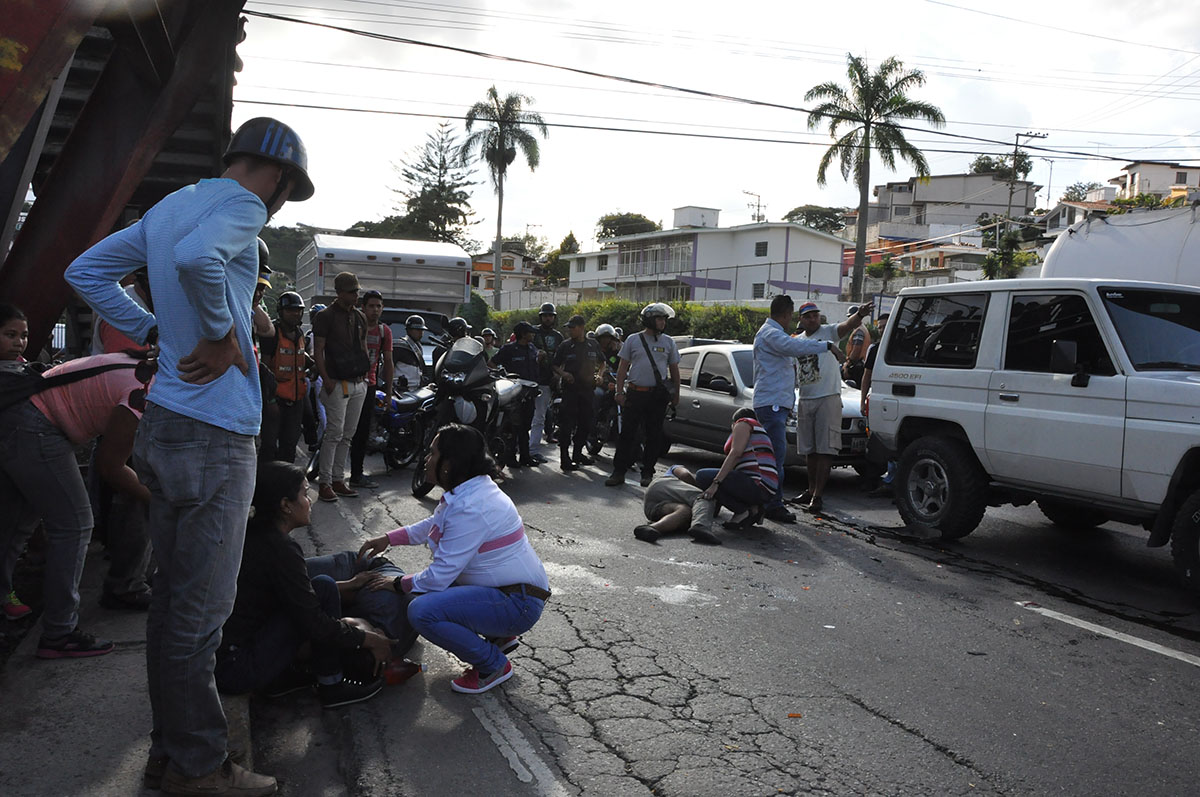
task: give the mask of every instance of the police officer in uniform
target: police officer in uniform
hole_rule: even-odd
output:
[[[526,380],[536,381],[540,372],[539,352],[533,344],[534,327],[527,322],[517,322],[514,328],[514,340],[502,346],[492,361],[492,365],[504,368],[507,373]],[[535,466],[539,463],[531,457],[529,432],[533,414],[529,408],[529,402],[526,402],[524,412],[517,425],[519,459],[514,462],[510,460],[508,464],[522,467]]]
[[[568,322],[569,339],[560,345],[554,355],[553,364],[554,371],[562,381],[562,400],[559,412],[558,440],[561,454],[560,462],[563,472],[572,472],[579,466],[593,464],[593,460],[582,452],[593,423],[593,390],[597,383],[598,373],[603,364],[603,356],[596,341],[586,337],[585,318],[581,315],[574,315]],[[569,453],[573,436],[574,442],[573,458]]]
[[[546,414],[551,402],[553,377],[552,361],[557,348],[564,340],[564,335],[556,328],[557,314],[555,304],[546,301],[539,309],[540,326],[534,330],[533,344],[541,353],[539,357],[540,371],[537,379],[539,386],[539,394],[535,405],[531,431],[530,449],[533,457],[541,463],[547,461],[540,453],[544,436]]]
[[[422,342],[423,335],[426,330],[426,324],[422,316],[413,313],[405,321],[406,335],[395,343],[396,373],[405,377],[407,381],[407,389],[414,390],[420,387],[422,374],[424,369],[424,352]]]
[[[613,474],[604,482],[608,486],[618,486],[624,483],[626,470],[633,465],[638,429],[645,428],[641,476],[641,486],[648,486],[653,478],[655,464],[663,446],[663,426],[668,405],[677,406],[680,394],[679,351],[673,339],[665,333],[666,321],[675,316],[673,309],[665,303],[652,303],[643,308],[641,315],[642,331],[629,335],[620,348],[615,400],[623,409],[623,422],[615,456]]]
[[[306,306],[300,295],[293,291],[287,291],[278,296],[278,317],[274,323],[274,335],[270,338],[264,338],[261,343],[263,362],[273,375],[276,383],[276,401],[278,408],[278,429],[273,448],[275,460],[291,463],[295,461],[296,448],[300,437],[308,389],[307,373],[312,363],[307,339],[299,326]],[[270,448],[264,440],[264,449]]]

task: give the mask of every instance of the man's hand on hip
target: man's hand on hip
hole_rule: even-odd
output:
[[[187,383],[204,385],[217,380],[226,372],[231,365],[236,366],[245,376],[250,371],[235,335],[235,329],[231,328],[225,337],[217,341],[201,340],[189,355],[179,358],[178,367],[182,380]]]

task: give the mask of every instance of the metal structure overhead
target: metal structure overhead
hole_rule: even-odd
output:
[[[20,304],[30,319],[30,351],[38,351],[67,306],[69,319],[89,311],[75,303],[62,275],[70,262],[87,247],[142,213],[167,193],[220,172],[220,157],[229,138],[234,74],[240,67],[235,48],[243,36],[242,0],[15,0],[6,4],[5,32],[0,35],[0,203],[0,253],[8,252],[0,269],[0,299]],[[15,222],[30,186],[36,198],[17,231]]]

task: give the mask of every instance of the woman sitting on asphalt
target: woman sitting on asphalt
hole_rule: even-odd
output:
[[[433,562],[421,572],[393,579],[377,576],[371,586],[416,595],[408,609],[409,622],[421,636],[455,655],[471,666],[450,685],[454,691],[473,694],[486,691],[512,676],[512,665],[504,654],[517,647],[517,636],[529,630],[537,622],[550,595],[546,571],[525,534],[523,522],[514,505],[490,478],[496,465],[488,454],[484,437],[477,429],[458,424],[443,426],[432,441],[425,478],[445,491],[433,516],[365,542],[359,557],[380,553],[392,545],[428,544],[433,554]]]
[[[262,689],[271,697],[312,686],[315,677],[318,696],[325,709],[367,700],[381,690],[384,679],[377,674],[392,657],[391,639],[343,620],[341,589],[351,591],[366,584],[371,574],[364,573],[356,582],[336,582],[330,575],[309,576],[301,548],[289,535],[293,530],[309,525],[312,501],[303,467],[276,461],[264,463],[258,470],[233,611],[223,628],[222,644],[218,650],[215,675],[219,690],[236,694]],[[374,657],[374,675],[361,679],[343,677],[343,655],[364,648]],[[294,665],[305,641],[311,643],[311,674]]]
[[[704,490],[703,498],[716,500],[718,507],[723,506],[735,514],[733,519],[725,524],[726,528],[745,529],[761,520],[764,506],[779,488],[779,478],[774,451],[771,442],[752,409],[744,408],[734,412],[730,436],[724,446],[726,457],[720,468],[706,468],[698,470],[695,475],[695,485]]]

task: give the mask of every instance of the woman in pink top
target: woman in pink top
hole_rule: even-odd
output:
[[[433,516],[366,542],[359,551],[360,558],[380,553],[392,545],[427,544],[434,559],[423,571],[397,578],[378,577],[370,586],[415,595],[408,609],[409,622],[419,634],[472,666],[450,685],[455,692],[481,693],[508,679],[514,671],[505,654],[518,646],[517,637],[536,624],[550,595],[546,571],[525,534],[523,523],[513,503],[490,478],[495,467],[480,431],[457,423],[441,427],[431,446],[426,478],[445,490]]]
[[[113,644],[78,629],[78,588],[93,524],[90,500],[76,458],[76,448],[102,435],[95,454],[95,463],[102,476],[117,490],[148,502],[149,492],[126,463],[132,451],[134,434],[145,404],[146,389],[157,365],[142,354],[119,353],[82,358],[49,369],[46,378],[106,364],[128,365],[45,390],[0,412],[0,505],[6,508],[0,519],[0,552],[20,551],[28,526],[20,521],[32,513],[42,518],[48,539],[44,594],[43,634],[36,650],[37,657],[50,659],[91,657],[111,652]],[[6,554],[0,574],[0,589],[11,585],[13,559]]]

